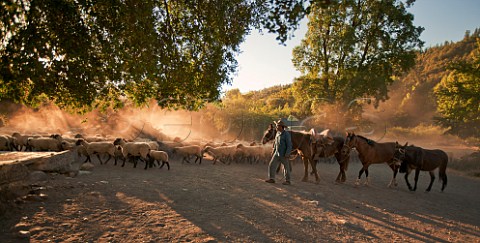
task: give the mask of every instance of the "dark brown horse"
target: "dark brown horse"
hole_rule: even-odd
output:
[[[316,183],[320,181],[318,173],[316,169],[316,162],[312,160],[313,153],[311,144],[312,140],[311,134],[307,132],[292,131],[288,131],[291,135],[292,144],[293,148],[292,150],[297,150],[301,157],[304,165],[304,176],[301,181],[308,181],[308,165],[310,164],[312,168],[312,172],[315,176]],[[262,143],[265,144],[275,138],[276,133],[275,124],[270,124],[267,130],[266,130],[262,139]]]
[[[407,146],[406,143],[403,147],[396,142],[396,149],[394,155],[394,160],[401,162],[400,171],[401,173],[405,172],[405,179],[408,187],[410,191],[415,191],[417,187],[417,183],[420,171],[428,171],[431,179],[428,187],[425,191],[429,192],[432,186],[435,179],[434,173],[433,171],[437,168],[439,168],[439,176],[442,181],[442,186],[441,191],[443,192],[447,184],[447,179],[446,170],[448,162],[448,155],[444,151],[437,149],[433,150],[425,149],[419,147],[413,146]],[[408,176],[412,169],[415,169],[415,181],[413,189],[408,180]]]
[[[327,158],[333,156],[335,156],[340,167],[340,171],[336,179],[337,182],[346,182],[346,176],[345,172],[348,168],[348,164],[350,159],[350,153],[344,154],[341,152],[344,144],[345,139],[342,137],[333,137],[333,141],[330,141],[327,139],[322,138],[316,139],[314,143],[312,143],[314,156],[311,160],[317,161],[319,157]]]
[[[371,140],[362,136],[356,135],[353,133],[347,133],[344,145],[342,149],[342,154],[349,154],[351,149],[354,148],[359,152],[359,158],[362,163],[362,168],[359,172],[359,174],[355,184],[359,185],[362,174],[365,172],[366,179],[365,183],[367,186],[369,182],[368,177],[368,167],[372,164],[387,163],[393,171],[393,177],[391,181],[388,186],[391,187],[397,185],[396,180],[396,175],[398,171],[399,164],[395,164],[393,157],[395,150],[396,142],[379,143]]]

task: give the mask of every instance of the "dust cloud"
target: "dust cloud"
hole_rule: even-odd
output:
[[[116,110],[109,110],[102,112],[96,110],[83,114],[72,114],[62,110],[56,106],[51,104],[45,104],[38,108],[29,108],[21,105],[9,104],[4,102],[0,103],[0,113],[7,113],[4,126],[0,128],[0,134],[10,135],[14,132],[18,132],[22,134],[48,136],[52,134],[60,134],[66,137],[74,137],[77,133],[87,137],[100,137],[110,139],[114,139],[120,137],[132,140],[140,138],[146,138],[159,141],[188,140],[211,141],[220,139],[217,137],[218,131],[210,124],[205,124],[202,112],[178,111],[172,111],[161,109],[153,100],[147,107],[141,108],[129,106]]]

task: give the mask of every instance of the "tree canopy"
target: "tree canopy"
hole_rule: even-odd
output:
[[[122,96],[138,104],[144,104],[154,97],[162,107],[180,107],[194,109],[202,105],[205,101],[218,99],[222,85],[230,82],[237,67],[236,55],[239,51],[239,45],[253,28],[263,29],[278,34],[278,39],[281,43],[287,39],[307,12],[311,1],[293,0],[233,0],[229,1],[217,0],[208,1],[188,0],[101,1],[91,0],[5,0],[0,3],[1,62],[0,67],[0,99],[10,99],[16,102],[33,104],[40,95],[52,100],[61,107],[89,107],[93,105],[121,106]],[[327,1],[316,0],[320,5]]]
[[[437,120],[443,125],[450,128],[451,132],[465,136],[465,137],[473,135],[480,136],[480,38],[477,38],[477,47],[469,61],[457,61],[452,63],[449,67],[449,74],[445,76],[439,84],[434,89],[437,100],[437,109],[441,115]]]
[[[342,1],[333,1],[327,6],[319,7],[313,3],[309,16],[308,29],[305,39],[293,51],[293,64],[304,75],[297,80],[298,91],[305,93],[309,100],[320,98],[327,101],[348,104],[351,100],[361,97],[374,97],[376,102],[383,101],[388,98],[388,85],[393,82],[395,75],[399,75],[413,66],[417,50],[424,44],[419,38],[424,28],[413,26],[413,15],[405,10],[415,1],[406,1],[388,0],[384,1],[370,0],[344,0]]]

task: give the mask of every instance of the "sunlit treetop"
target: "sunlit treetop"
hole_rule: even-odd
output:
[[[197,109],[206,102],[219,99],[221,86],[230,83],[237,67],[236,57],[239,52],[239,45],[252,30],[259,29],[278,34],[279,44],[289,38],[309,9],[311,4],[327,4],[331,1],[269,0],[218,0],[210,1],[188,0],[175,1],[169,0],[120,1],[66,0],[37,0],[31,1],[7,0],[0,3],[1,60],[0,69],[0,99],[8,99],[21,103],[34,105],[39,95],[44,95],[61,107],[89,108],[98,104],[116,106],[121,105],[123,97],[141,106],[154,97],[162,107]]]

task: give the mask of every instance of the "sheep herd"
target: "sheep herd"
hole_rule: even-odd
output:
[[[152,168],[159,165],[161,169],[165,164],[170,170],[169,158],[176,156],[181,159],[182,163],[191,163],[191,159],[195,158],[194,163],[202,164],[202,159],[207,158],[212,160],[214,165],[218,162],[225,164],[244,162],[252,164],[262,162],[267,164],[271,157],[272,145],[258,145],[251,143],[245,145],[241,143],[231,144],[223,143],[192,141],[158,141],[143,139],[127,140],[123,138],[93,137],[85,137],[80,134],[71,137],[63,136],[59,134],[45,135],[28,135],[15,132],[11,135],[0,135],[0,151],[52,151],[57,152],[69,150],[76,151],[80,159],[85,158],[83,162],[91,162],[91,156],[96,155],[100,164],[105,164],[113,158],[115,166],[121,160],[124,168],[126,161],[133,163],[135,169],[139,161],[145,164],[144,169]]]

